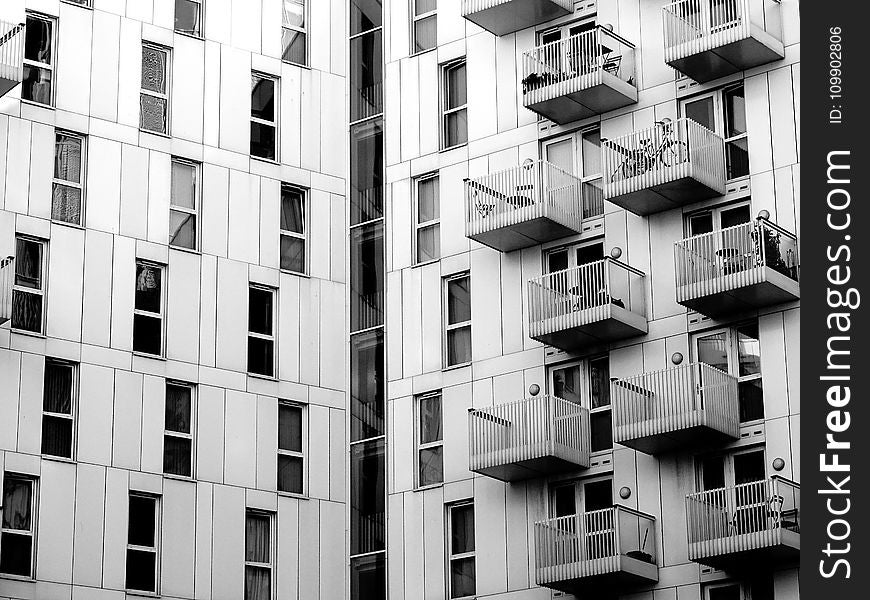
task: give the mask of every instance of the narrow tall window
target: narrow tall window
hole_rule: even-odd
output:
[[[143,261],[136,261],[136,276],[133,327],[133,351],[152,355],[161,356],[163,351],[163,332],[164,302],[163,285],[165,270],[163,266]]]
[[[192,162],[179,159],[172,159],[170,208],[169,242],[172,246],[196,250],[198,246],[198,213],[200,205],[200,165]]]
[[[307,65],[307,35],[306,4],[305,0],[283,0],[282,26],[282,59],[287,62],[300,65]]]
[[[274,334],[275,324],[275,290],[261,286],[252,285],[249,289],[248,358],[247,368],[249,373],[270,377],[274,377],[274,370],[275,354],[274,350],[275,340]]]
[[[278,402],[278,455],[277,459],[278,483],[278,491],[301,494],[304,490],[303,481],[304,466],[303,443],[303,407],[289,402]]]
[[[476,593],[475,539],[474,522],[474,505],[470,501],[448,506],[448,546],[449,580],[449,598],[453,599],[473,597]]]
[[[726,145],[726,159],[728,167],[728,180],[748,175],[749,171],[748,141],[745,106],[744,86],[741,85],[724,90],[723,95],[725,130],[724,134]]]
[[[307,193],[304,189],[289,185],[282,185],[281,192],[280,237],[280,269],[302,274],[306,273],[307,218]]]
[[[589,387],[591,400],[590,405],[590,426],[591,448],[593,452],[611,449],[613,445],[612,438],[612,420],[610,390],[609,358],[605,356],[589,360]]]
[[[140,129],[160,134],[168,134],[169,130],[169,50],[165,48],[143,43],[142,50],[140,108]]]
[[[272,542],[272,515],[264,512],[249,510],[246,513],[245,542],[245,600],[270,600],[272,596],[273,551]]]
[[[51,216],[53,220],[82,225],[84,193],[85,157],[85,137],[69,132],[57,131],[55,135],[55,157],[52,198]]]
[[[53,106],[53,94],[55,51],[55,33],[57,22],[53,19],[45,16],[28,13],[26,17],[25,42],[21,99],[49,106]]]
[[[63,361],[47,358],[45,364],[43,398],[42,433],[42,454],[70,459],[73,458],[75,431],[75,418],[77,391],[76,365]]]
[[[251,156],[268,160],[276,160],[277,154],[276,145],[278,137],[277,132],[277,79],[261,74],[253,73],[251,77],[251,109],[250,152]]]
[[[157,579],[159,527],[159,499],[154,496],[131,492],[129,496],[128,531],[128,538],[126,552],[126,581],[125,586],[127,590],[154,593],[158,592]]]
[[[415,180],[416,195],[415,220],[415,259],[417,263],[421,263],[440,258],[440,212],[439,179],[438,174],[421,177]]]
[[[418,53],[437,47],[437,0],[411,0],[413,5],[413,52]]]
[[[15,275],[13,287],[12,312],[11,327],[18,330],[41,334],[44,330],[45,298],[45,279],[47,242],[33,238],[21,236],[16,238]]]
[[[422,487],[443,482],[443,445],[442,422],[442,394],[438,392],[420,396],[417,401],[418,431],[418,486]]]
[[[175,0],[175,31],[197,37],[202,37],[202,22],[203,4],[202,0]]]
[[[445,363],[447,367],[469,363],[472,355],[470,287],[470,277],[468,273],[445,279],[445,302],[446,306],[445,337],[446,346]]]
[[[194,399],[193,386],[189,384],[166,382],[165,412],[164,453],[163,467],[164,473],[185,477],[191,477],[193,473],[193,439]]]
[[[28,577],[34,577],[34,564],[36,528],[36,481],[32,478],[6,473],[3,481],[2,514],[0,521],[0,574]]]
[[[466,65],[465,59],[447,65],[443,67],[443,86],[442,139],[444,148],[449,148],[467,143],[467,110]]]

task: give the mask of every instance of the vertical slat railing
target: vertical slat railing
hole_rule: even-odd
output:
[[[12,289],[14,282],[14,256],[10,256],[0,259],[0,325],[11,319],[12,309]]]
[[[23,78],[23,60],[25,29],[24,24],[16,24],[0,21],[0,78],[13,82],[21,82]]]

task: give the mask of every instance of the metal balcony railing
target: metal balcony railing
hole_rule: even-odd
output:
[[[573,0],[462,0],[462,16],[494,34],[500,36],[540,24],[573,12]]]
[[[505,480],[520,479],[556,471],[560,465],[563,470],[589,467],[590,442],[588,410],[578,404],[550,395],[541,395],[522,400],[469,411],[469,469]],[[508,465],[517,465],[520,469],[501,469]]]
[[[644,451],[654,452],[671,448],[675,444],[693,438],[704,438],[708,443],[711,437],[737,439],[739,432],[738,382],[735,377],[704,363],[692,363],[611,381],[614,441]]]
[[[657,581],[657,571],[655,518],[630,508],[618,505],[610,508],[535,522],[535,560],[537,584],[557,589],[570,589],[570,582],[624,572],[634,579]]]
[[[800,484],[774,474],[770,479],[752,482],[688,495],[686,500],[689,552],[689,559],[715,566],[723,563],[715,559],[730,557],[738,561],[741,554],[750,553],[754,556],[765,550],[793,555],[799,550],[800,538]]]
[[[12,289],[14,282],[15,273],[13,256],[9,256],[0,260],[0,325],[11,319],[12,309]]]
[[[654,126],[612,139],[602,139],[602,157],[605,176],[605,198],[636,214],[646,215],[725,193],[726,170],[725,165],[725,146],[723,138],[687,117],[674,121],[668,119],[658,122]]]
[[[16,24],[0,21],[0,96],[4,95],[14,87],[22,82],[23,76],[23,59],[25,31],[25,23]]]

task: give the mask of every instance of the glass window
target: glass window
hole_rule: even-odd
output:
[[[178,476],[189,477],[193,476],[193,437],[194,401],[193,386],[189,384],[167,382],[166,386],[165,407],[164,459],[164,473]]]
[[[278,137],[277,126],[277,94],[278,80],[272,77],[257,73],[253,73],[251,77],[251,107],[250,152],[251,156],[273,161],[277,160],[277,141]]]
[[[11,327],[18,330],[41,334],[44,330],[45,298],[45,279],[47,242],[33,238],[21,236],[16,238],[15,277],[13,285]]]
[[[304,0],[282,0],[282,59],[287,62],[302,65],[307,65],[307,36],[306,5]]]
[[[727,179],[736,179],[749,174],[749,164],[746,113],[744,88],[741,84],[711,92],[690,99],[682,103],[682,111],[685,116],[723,137],[725,141]]]
[[[147,131],[165,135],[169,133],[169,49],[143,43],[142,50],[140,108],[140,128]]]
[[[440,392],[427,394],[417,398],[418,432],[418,486],[422,487],[443,482],[443,449],[442,426],[442,398]]]
[[[283,184],[281,190],[280,239],[280,266],[282,270],[303,274],[307,272],[306,252],[307,238],[307,214],[306,209],[307,191],[299,187]]]
[[[358,441],[373,438],[384,434],[384,395],[385,375],[383,330],[371,330],[352,335],[351,341],[351,441]]]
[[[411,0],[413,7],[413,52],[418,53],[437,47],[437,4],[436,0]]]
[[[382,31],[379,29],[350,39],[350,107],[351,121],[357,121],[369,118],[383,112],[383,66]]]
[[[446,315],[445,328],[446,350],[445,363],[447,367],[471,362],[472,354],[470,290],[470,275],[466,273],[445,279],[445,295]]]
[[[250,285],[249,290],[248,347],[248,358],[247,369],[249,373],[270,377],[275,377],[275,298],[276,290],[262,286]]]
[[[466,76],[466,60],[462,60],[443,67],[443,82],[444,88],[443,99],[442,128],[443,148],[449,148],[467,143],[467,99]]]
[[[383,132],[381,123],[376,121],[358,124],[351,127],[351,170],[350,174],[351,184],[351,225],[357,225],[383,217]]]
[[[612,438],[612,427],[610,393],[609,359],[607,356],[589,360],[590,398],[590,420],[591,448],[593,452],[611,449],[613,445]]]
[[[174,158],[172,160],[169,235],[169,245],[194,250],[198,249],[198,214],[200,203],[200,164]]]
[[[77,391],[76,364],[46,358],[44,375],[41,454],[72,459],[74,450],[75,418]]]
[[[34,479],[13,474],[6,473],[3,480],[2,511],[2,519],[0,519],[0,573],[10,575],[29,577],[34,577],[34,544],[36,533],[35,509],[36,505],[36,483]]]
[[[474,524],[474,505],[469,502],[448,506],[448,552],[449,574],[449,599],[473,597],[476,593],[475,535]]]
[[[25,42],[21,99],[51,106],[53,105],[54,57],[56,20],[40,15],[27,13],[25,24]]]
[[[278,477],[278,491],[302,494],[304,489],[303,484],[304,463],[303,446],[303,407],[289,402],[278,402],[278,459],[277,463]]]
[[[246,514],[245,535],[245,600],[270,600],[272,596],[273,546],[273,540],[272,530],[273,516],[268,513],[258,511],[248,510]]]
[[[381,26],[382,20],[382,0],[350,0],[350,32],[352,36]]]
[[[202,0],[175,0],[175,31],[191,35],[198,37],[202,37],[202,15],[203,5]]]
[[[85,141],[84,136],[67,132],[57,131],[55,135],[55,159],[52,189],[52,200],[51,215],[53,220],[82,225],[84,190],[84,181]]]
[[[352,229],[350,242],[351,298],[351,331],[360,331],[383,324],[384,314],[384,243],[382,222],[376,222]]]
[[[162,284],[164,280],[165,270],[164,266],[142,261],[136,261],[136,278],[133,327],[133,350],[147,354],[161,356],[163,352],[163,337],[164,297]]]
[[[350,576],[351,600],[386,600],[386,562],[384,553],[378,553],[350,558]]]
[[[440,208],[439,181],[438,174],[422,176],[415,180],[416,200],[415,237],[415,259],[418,264],[440,258]]]
[[[351,446],[351,491],[350,496],[351,508],[351,555],[363,554],[385,550],[385,457],[384,438],[360,443]]]
[[[753,321],[739,324],[732,328],[718,330],[695,335],[694,342],[698,361],[708,364],[736,377],[738,382],[739,417],[740,423],[764,419],[764,405],[758,322]]]
[[[129,499],[128,538],[126,553],[126,589],[134,591],[157,593],[157,577],[159,529],[158,510],[158,497],[130,492]]]

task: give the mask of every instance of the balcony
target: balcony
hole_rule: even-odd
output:
[[[0,325],[10,320],[12,312],[12,289],[14,281],[14,257],[10,256],[0,260]]]
[[[0,21],[0,98],[23,81],[23,59],[25,28],[25,24],[14,24]]]
[[[635,74],[635,53],[633,44],[600,26],[595,29],[537,47],[523,55],[523,100],[525,107],[559,124],[563,124],[620,108],[638,102]]]
[[[740,310],[763,307],[799,299],[797,240],[795,236],[760,216],[755,221],[691,237],[675,243],[677,302],[707,316],[716,317]]]
[[[576,350],[588,345],[616,341],[648,333],[645,306],[645,274],[613,258],[606,258],[598,261],[544,275],[529,281],[528,291],[529,301],[530,337],[540,342],[568,351]]]
[[[496,35],[501,36],[538,25],[573,12],[573,0],[462,0],[462,16],[479,26]]]
[[[590,442],[588,410],[574,403],[554,396],[545,395],[533,397],[520,401],[469,411],[469,470],[503,481],[519,481],[589,467]]]
[[[594,597],[593,593],[605,590],[613,594],[622,592],[632,586],[658,582],[658,570],[656,558],[656,541],[655,518],[623,506],[614,506],[606,509],[540,521],[535,524],[535,577],[538,585],[569,593],[575,593],[582,588],[585,597]]]
[[[635,214],[643,216],[679,207],[705,199],[724,194],[726,176],[724,139],[701,125],[686,117],[673,122],[668,119],[658,122],[652,127],[610,140],[602,140],[603,166],[606,175],[604,194],[606,199]]]
[[[622,379],[613,380],[611,384],[614,441],[645,453],[656,454],[686,447],[706,447],[739,438],[738,386],[736,378],[712,366],[702,363],[692,363]]]
[[[784,58],[780,4],[779,0],[678,0],[663,7],[665,62],[693,80],[703,83]]]
[[[763,565],[768,570],[772,564],[798,559],[800,551],[800,485],[777,475],[769,479],[687,495],[688,551],[690,560],[716,568],[734,569],[742,566]]]
[[[596,216],[603,213],[603,203],[592,194],[584,194],[583,185],[580,179],[554,165],[542,160],[534,161],[529,160],[524,165],[481,177],[465,180],[466,216],[466,237],[503,252],[524,248],[580,233],[583,216]]]

